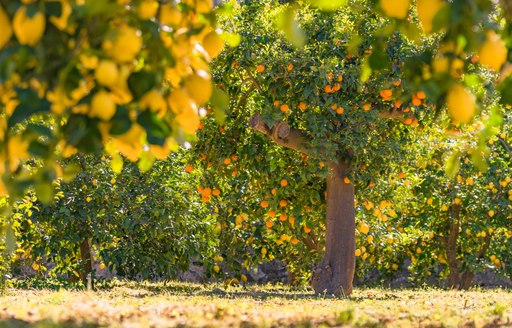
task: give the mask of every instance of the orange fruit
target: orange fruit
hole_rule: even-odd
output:
[[[210,196],[212,192],[211,188],[207,187],[209,188],[205,188],[202,193],[204,197],[208,197]]]
[[[340,107],[338,107],[336,111],[337,114],[341,114],[340,115],[344,113],[344,108]]]
[[[302,102],[300,102],[298,108],[299,106],[299,109],[303,111],[307,109],[307,107],[306,103]]]
[[[304,229],[305,233],[307,233],[311,232],[311,229],[309,227],[305,226],[304,225]]]
[[[228,157],[224,159],[223,164],[228,165],[231,163],[231,159]]]
[[[392,95],[393,94],[392,90],[388,89],[385,89],[380,91],[380,96],[385,100],[389,99]]]
[[[419,98],[415,95],[413,95],[412,100],[412,104],[415,106],[420,106],[422,103],[420,98]]]
[[[344,181],[345,184],[350,184],[351,182],[349,178],[348,177],[344,177],[343,181]]]
[[[220,194],[220,190],[215,188],[214,190],[213,188],[212,194],[215,196],[219,196]]]
[[[281,222],[282,221],[286,221],[287,220],[287,216],[285,214],[281,214],[279,218]]]
[[[291,240],[291,243],[294,245],[298,244],[299,240],[295,237],[294,236]]]
[[[324,88],[324,91],[327,93],[332,93],[333,91],[331,86],[330,85],[326,85]]]
[[[260,204],[262,208],[267,208],[269,204],[268,202],[264,200],[264,202],[263,200]]]
[[[290,63],[287,67],[288,72],[289,71],[292,71],[294,66],[292,66],[294,65]]]
[[[272,228],[274,224],[272,221],[266,221],[266,224],[265,224],[267,228]]]
[[[280,110],[284,113],[285,113],[289,111],[289,106],[285,104],[283,104],[280,106]]]
[[[260,64],[261,65],[258,65],[256,69],[258,73],[259,72],[260,73],[264,71],[265,70],[265,66]]]
[[[286,187],[288,185],[288,181],[286,179],[282,179],[280,182],[280,183],[282,187]]]
[[[287,205],[287,201],[285,200],[281,200],[279,204],[281,207],[286,207]]]
[[[371,109],[371,104],[363,104],[362,108],[366,111],[367,111]]]
[[[191,173],[194,169],[194,166],[191,164],[187,164],[185,168],[185,170],[187,173]]]
[[[272,218],[275,217],[276,213],[274,210],[270,210],[268,213],[268,216]]]

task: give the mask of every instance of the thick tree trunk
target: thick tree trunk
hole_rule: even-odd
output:
[[[355,209],[354,205],[355,195],[354,186],[343,181],[349,169],[348,165],[342,163],[338,164],[331,162],[329,166],[329,173],[327,177],[327,202],[326,225],[326,249],[322,261],[315,269],[313,273],[312,282],[315,292],[346,296],[350,295],[352,291],[352,285],[355,269]],[[292,128],[284,121],[275,122],[271,127],[262,120],[259,114],[254,114],[249,121],[249,127],[266,135],[279,145],[307,154],[308,151],[304,134],[300,130]],[[318,245],[312,240],[308,238],[301,238],[310,249],[318,250]]]
[[[352,286],[355,269],[355,230],[354,185],[350,184],[344,183],[343,179],[347,173],[348,167],[344,164],[340,164],[330,163],[330,170],[327,180],[327,201],[326,224],[326,249],[322,260],[315,269],[312,279],[312,284],[316,293],[323,293],[332,294],[340,296],[349,296],[352,292]]]
[[[90,240],[86,238],[80,244],[81,265],[80,278],[85,286],[89,289],[93,288],[92,265],[92,260]],[[90,279],[90,282],[87,280]]]

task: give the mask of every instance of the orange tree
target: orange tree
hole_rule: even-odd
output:
[[[190,167],[207,173],[198,191],[204,201],[209,202],[219,218],[219,233],[225,235],[226,256],[245,256],[245,260],[285,258],[300,270],[306,269],[304,257],[312,250],[318,257],[325,248],[322,259],[312,272],[312,284],[316,291],[334,294],[351,294],[355,263],[355,186],[361,194],[377,182],[378,175],[399,174],[391,163],[403,157],[401,149],[408,144],[410,129],[420,128],[420,122],[427,122],[434,111],[427,108],[425,93],[401,82],[401,68],[404,60],[424,49],[415,47],[398,34],[383,37],[378,33],[386,21],[381,19],[368,8],[357,13],[347,10],[334,15],[326,15],[315,9],[303,9],[301,19],[308,42],[302,50],[291,47],[275,27],[268,23],[269,18],[287,7],[269,3],[243,5],[228,24],[243,37],[240,46],[224,53],[216,64],[215,76],[219,86],[232,96],[230,109],[223,125],[217,125],[213,112],[204,121],[195,150],[197,157]],[[368,56],[377,73],[361,84],[359,80]],[[357,33],[368,42],[352,47],[344,41]],[[371,50],[368,45],[379,40],[381,49]],[[359,21],[365,29],[358,30],[354,21]]]

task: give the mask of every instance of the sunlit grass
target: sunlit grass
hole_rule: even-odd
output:
[[[310,289],[291,289],[285,286],[270,286],[226,287],[218,284],[207,285],[171,282],[166,285],[159,283],[114,282],[93,292],[70,289],[11,288],[0,301],[0,327],[62,327],[66,326],[163,327],[173,326],[212,327],[224,326],[265,327],[297,326],[301,327],[318,326],[339,326],[345,324],[356,326],[372,326],[407,327],[440,326],[455,327],[459,326],[512,325],[512,291],[498,289],[492,290],[475,289],[465,292],[434,289],[400,290],[378,289],[357,289],[349,299],[340,299],[327,296],[315,296]]]

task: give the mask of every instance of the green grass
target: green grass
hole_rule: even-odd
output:
[[[38,285],[27,288],[27,284],[15,284],[0,300],[0,327],[92,327],[103,326],[126,327],[167,327],[171,326],[192,327],[280,327],[284,326],[303,327],[357,326],[370,327],[477,327],[512,326],[512,292],[498,289],[492,290],[476,289],[462,292],[433,289],[403,290],[375,289],[356,289],[352,297],[345,299],[317,296],[307,289],[292,289],[282,286],[225,287],[216,284],[207,285],[179,283],[162,284],[115,282],[94,292],[81,291],[76,289],[45,289]]]

